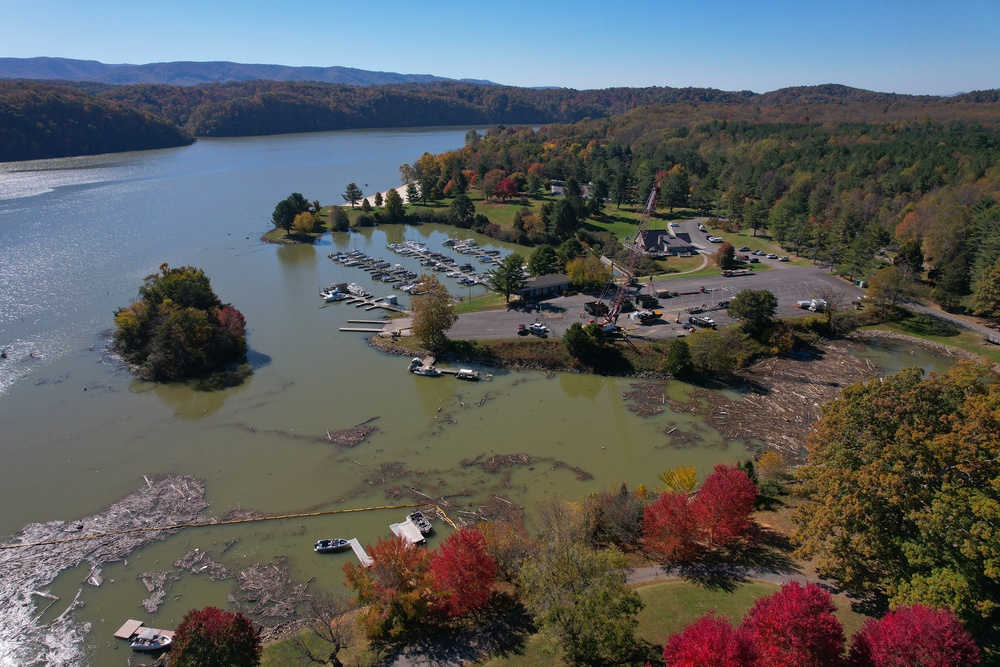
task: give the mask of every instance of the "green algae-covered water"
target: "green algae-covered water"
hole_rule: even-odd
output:
[[[386,244],[412,238],[437,249],[449,231],[430,226],[378,228],[324,239],[315,246],[271,246],[259,242],[275,203],[295,190],[324,203],[340,203],[345,184],[354,180],[368,193],[394,185],[398,164],[461,145],[466,128],[351,132],[224,140],[203,140],[190,147],[160,151],[0,165],[0,345],[9,355],[0,362],[0,534],[6,540],[28,523],[75,519],[94,514],[143,484],[143,475],[186,474],[205,480],[210,516],[238,509],[283,514],[409,502],[417,492],[449,500],[449,512],[472,511],[495,494],[528,508],[552,495],[574,499],[621,482],[654,486],[658,472],[677,465],[695,465],[703,474],[715,464],[747,456],[743,444],[727,443],[697,415],[670,410],[646,419],[627,410],[631,380],[582,375],[495,371],[489,383],[419,377],[406,373],[407,359],[382,354],[365,345],[363,334],[337,331],[350,320],[373,317],[346,304],[323,304],[317,290],[333,282],[359,282],[380,296],[390,289],[326,258],[332,250],[357,249],[418,269],[415,262],[386,252]],[[102,586],[84,586],[75,620],[92,624],[82,664],[126,664],[128,649],[111,635],[128,618],[140,618],[155,627],[173,628],[188,609],[206,605],[227,606],[234,579],[215,581],[189,572],[168,586],[164,604],[152,615],[140,606],[149,594],[138,574],[174,570],[172,562],[197,548],[236,571],[287,555],[290,578],[314,586],[339,587],[348,554],[317,556],[310,547],[320,537],[354,537],[371,544],[405,513],[398,510],[185,530],[105,568]],[[248,322],[253,376],[240,387],[215,392],[135,382],[102,351],[114,309],[134,301],[140,281],[163,262],[203,267],[221,298],[243,311]],[[63,611],[90,571],[85,567],[64,572],[48,591],[61,599],[40,620],[45,623]],[[368,422],[378,428],[365,442],[349,449],[324,441],[324,434]],[[0,665],[25,664],[24,646],[0,644]],[[491,457],[527,454],[530,461],[496,468],[479,465]],[[671,382],[667,397],[683,403],[691,400],[689,386]],[[439,523],[433,547],[448,531]]]

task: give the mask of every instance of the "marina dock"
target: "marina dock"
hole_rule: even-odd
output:
[[[172,639],[174,635],[174,631],[149,628],[145,627],[143,622],[138,620],[129,619],[114,633],[114,637],[125,640],[132,641],[143,631],[151,631],[156,634],[168,637]]]
[[[422,534],[417,526],[407,518],[404,522],[390,524],[391,531],[397,536],[403,539],[412,546],[426,542],[426,537]]]
[[[367,553],[360,543],[356,538],[351,538],[349,541],[350,546],[359,560],[363,567],[370,567],[374,561]]]

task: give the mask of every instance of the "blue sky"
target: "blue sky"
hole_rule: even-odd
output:
[[[263,0],[0,0],[0,57],[56,56],[119,63],[221,60],[292,65],[332,66],[490,80],[510,85],[597,88],[616,86],[691,86],[763,92],[789,86],[837,83],[878,91],[921,94],[947,94],[1000,87],[1000,0],[718,0],[496,1],[492,2],[439,0],[429,2],[314,0],[287,2]]]

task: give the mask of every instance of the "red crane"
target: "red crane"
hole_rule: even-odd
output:
[[[624,247],[630,250],[619,267],[622,276],[617,285],[617,290],[613,302],[603,322],[606,329],[609,325],[615,326],[624,304],[628,297],[630,288],[634,279],[635,271],[643,251],[643,247],[637,247],[634,242],[625,242]],[[649,195],[647,202],[637,229],[636,237],[641,243],[645,243],[645,233],[649,230],[659,194],[659,186],[655,184]]]

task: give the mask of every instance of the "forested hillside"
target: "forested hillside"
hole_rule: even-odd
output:
[[[24,160],[172,147],[189,144],[194,140],[174,124],[160,117],[70,88],[17,82],[0,82],[0,161]]]
[[[1000,319],[1000,310],[982,296],[1000,288],[1000,185],[1000,131],[994,123],[964,122],[961,117],[979,118],[985,108],[959,102],[950,105],[954,120],[893,120],[906,106],[886,110],[882,122],[790,121],[805,108],[834,117],[852,105],[788,107],[728,107],[737,120],[721,120],[725,107],[718,105],[680,105],[645,107],[611,118],[540,128],[496,128],[483,137],[472,137],[463,149],[434,157],[424,156],[410,170],[423,187],[447,193],[457,183],[509,177],[518,184],[552,179],[591,184],[591,191],[605,193],[611,207],[644,200],[656,182],[661,188],[661,207],[688,207],[720,216],[723,228],[746,228],[769,234],[787,248],[814,260],[832,263],[846,276],[867,277],[893,260],[903,279],[921,281],[930,297],[946,308],[963,308],[963,299],[975,291],[973,306],[982,316]],[[587,217],[604,213],[580,202],[572,228],[552,217],[542,228],[561,242]]]
[[[182,142],[171,122],[191,136],[244,136],[364,128],[449,125],[475,126],[568,123],[637,111],[617,124],[620,141],[654,140],[663,128],[687,127],[713,119],[805,123],[881,122],[889,120],[960,120],[989,124],[1000,122],[1000,102],[990,91],[951,98],[907,96],[872,92],[834,85],[786,89],[763,94],[694,88],[616,88],[600,90],[545,89],[541,90],[457,82],[355,86],[313,82],[255,81],[182,86],[143,84],[118,86],[96,83],[78,83],[59,88],[51,82],[0,82],[0,128],[7,136],[1,160],[139,149]],[[125,132],[106,132],[107,123],[89,120],[99,110],[105,117],[113,113]],[[155,124],[150,116],[157,116],[168,124]],[[659,105],[654,111],[641,112],[652,105]]]

